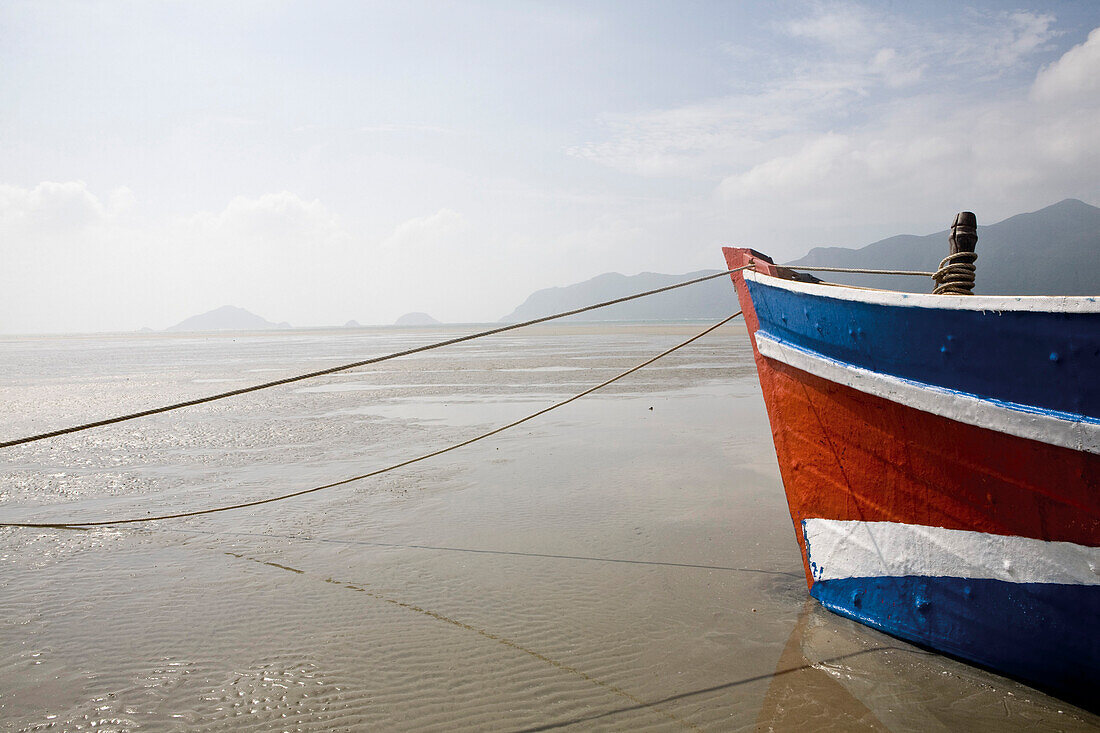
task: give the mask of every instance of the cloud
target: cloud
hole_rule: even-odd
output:
[[[900,88],[913,85],[920,81],[928,68],[928,63],[901,56],[894,48],[887,47],[877,50],[870,63],[870,70],[881,79],[883,84],[890,88]]]
[[[748,168],[761,162],[773,141],[809,131],[845,125],[886,90],[903,88],[924,80],[930,58],[940,58],[930,49],[927,37],[900,19],[853,4],[822,4],[808,16],[776,25],[783,54],[772,58],[762,79],[738,78],[749,52],[744,48],[726,48],[731,59],[730,82],[738,92],[676,107],[623,115],[606,115],[601,121],[608,134],[603,139],[569,147],[566,152],[572,156],[646,177],[721,178],[732,168]]]
[[[237,196],[232,199],[223,210],[215,214],[201,213],[192,217],[191,225],[211,235],[231,238],[238,242],[280,242],[295,241],[301,244],[307,244],[328,238],[337,233],[339,228],[334,214],[317,200],[307,201],[288,191],[269,193],[256,197]]]
[[[847,136],[830,132],[810,139],[792,154],[771,158],[741,174],[734,175],[724,179],[720,185],[720,192],[726,197],[773,195],[778,191],[799,193],[818,186],[820,181],[838,173],[840,168],[849,166],[852,156],[852,140]]]
[[[1085,42],[1072,48],[1056,61],[1040,71],[1031,90],[1033,99],[1040,102],[1072,100],[1095,101],[1100,91],[1100,27],[1092,31]]]
[[[388,323],[407,311],[424,310],[444,320],[495,320],[531,290],[536,256],[523,255],[531,240],[507,236],[448,207],[397,223],[388,235],[375,241],[351,233],[325,203],[286,191],[234,197],[219,209],[149,223],[137,215],[135,197],[127,187],[99,195],[80,181],[57,183],[45,182],[30,188],[0,186],[0,245],[5,266],[0,269],[0,332],[86,331],[166,327],[189,316],[227,304],[239,305],[274,321],[288,320],[295,325],[336,325],[353,318],[365,323]]]
[[[318,199],[307,199],[287,190],[252,196],[235,196],[218,212],[201,212],[175,221],[159,235],[160,258],[177,273],[174,280],[192,283],[190,289],[178,291],[175,320],[228,303],[241,305],[273,321],[289,320],[296,325],[343,322],[352,316],[345,314],[356,308],[357,286],[363,276],[364,247],[344,226],[334,212]]]
[[[605,118],[605,125],[612,133],[609,140],[569,147],[566,154],[630,173],[651,177],[709,178],[730,166],[746,163],[756,157],[767,140],[799,126],[803,112],[796,111],[824,107],[831,96],[843,93],[843,89],[822,84],[811,87],[792,87],[754,95],[746,95],[666,110],[658,110],[636,115]]]
[[[759,82],[739,80],[742,92],[672,108],[603,118],[606,137],[567,148],[571,156],[646,177],[725,178],[731,169],[745,171],[772,160],[777,140],[785,150],[780,158],[793,154],[789,146],[804,145],[806,133],[820,135],[889,113],[893,106],[922,98],[947,99],[953,94],[969,103],[975,96],[1001,94],[1002,77],[1016,73],[1057,35],[1051,15],[1028,13],[963,13],[950,25],[930,21],[923,24],[870,7],[844,3],[816,5],[809,15],[778,25],[779,41],[787,49],[780,66]]]
[[[1047,47],[1048,42],[1056,35],[1052,28],[1056,19],[1053,15],[1024,12],[1014,12],[1007,15],[999,27],[993,29],[990,40],[976,43],[977,58],[995,69],[1008,69],[1014,67],[1024,59]]]
[[[130,278],[135,268],[141,269],[144,261],[143,243],[131,215],[134,204],[133,192],[122,186],[103,195],[95,193],[83,181],[44,181],[32,187],[0,185],[0,254],[5,264],[0,270],[0,331],[28,332],[106,328],[107,321],[97,320],[105,312],[116,319],[140,308],[129,299],[138,294],[147,295],[144,281]]]
[[[363,133],[372,134],[405,133],[416,133],[446,135],[452,135],[457,133],[454,129],[442,126],[422,124],[405,124],[387,123],[360,127],[359,131]]]
[[[425,265],[432,254],[445,252],[446,247],[469,229],[468,223],[462,215],[449,208],[444,208],[430,215],[413,218],[399,224],[388,238],[382,244],[383,249],[399,251],[406,256],[413,252],[412,258],[421,259]]]
[[[791,38],[807,40],[828,48],[832,59],[867,59],[879,56],[885,48],[891,57],[922,65],[936,64],[944,69],[962,70],[971,77],[976,73],[994,76],[1012,69],[1029,56],[1043,50],[1057,34],[1053,29],[1056,19],[1052,14],[1022,11],[985,13],[970,10],[945,21],[937,16],[933,24],[921,24],[884,10],[850,3],[825,3],[817,6],[809,16],[789,20],[779,28]]]
[[[307,200],[287,191],[232,198],[221,210],[150,223],[138,216],[136,196],[123,186],[101,196],[80,181],[44,182],[29,188],[0,184],[0,239],[5,266],[0,273],[0,331],[38,332],[167,326],[190,315],[229,303],[241,304],[274,320],[287,320],[292,312],[301,323],[320,319],[335,322],[347,310],[356,267],[362,255],[333,213],[318,200]]]
[[[1100,162],[1100,127],[1095,124],[1100,105],[1100,28],[1045,69],[1038,69],[1036,59],[1058,34],[1053,16],[1033,13],[961,13],[950,26],[891,18],[873,8],[847,4],[818,5],[810,15],[778,26],[791,45],[786,70],[769,81],[729,96],[607,120],[608,138],[572,148],[569,154],[649,178],[690,179],[713,182],[712,217],[726,226],[732,240],[794,255],[809,245],[856,242],[874,232],[926,231],[930,220],[948,220],[957,209],[974,208],[988,221],[1069,197],[1100,198],[1095,172]]]
[[[788,36],[809,39],[831,47],[835,50],[848,51],[856,47],[865,48],[875,43],[874,39],[882,37],[889,32],[889,25],[867,9],[857,5],[844,3],[821,5],[809,16],[789,20],[781,26]]]
[[[505,235],[483,222],[472,220],[455,209],[444,207],[434,212],[399,223],[371,254],[378,274],[370,279],[369,305],[375,322],[391,322],[405,312],[424,311],[441,320],[456,321],[478,321],[495,320],[503,315],[502,300],[507,303],[526,295],[528,278],[516,275],[527,269],[537,257],[523,257],[526,240]]]
[[[718,199],[733,212],[742,212],[769,222],[785,221],[784,236],[810,244],[850,243],[857,223],[878,228],[883,236],[915,228],[937,211],[945,226],[954,210],[977,210],[983,221],[992,221],[1068,197],[1095,199],[1100,193],[1094,171],[1100,166],[1100,130],[1095,123],[1099,109],[1095,100],[1050,115],[1049,105],[1033,102],[1023,89],[1015,97],[983,103],[952,105],[949,100],[907,100],[892,107],[890,113],[844,132],[810,133],[772,147],[766,160],[743,171],[734,171],[717,186]],[[745,236],[766,236],[762,226],[744,228]]]
[[[74,231],[104,223],[123,206],[128,189],[122,189],[112,194],[114,202],[107,204],[89,190],[83,181],[56,182],[44,181],[30,189],[8,185],[0,185],[0,224],[9,234],[24,228],[28,231]]]

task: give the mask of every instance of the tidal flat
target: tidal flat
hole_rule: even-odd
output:
[[[1011,680],[913,646],[831,614],[809,599],[744,326],[724,328],[597,393],[478,443],[389,473],[273,504],[190,518],[85,529],[0,528],[0,727],[9,730],[770,730],[1096,730],[1100,718]],[[355,476],[457,443],[582,391],[690,337],[705,323],[545,325],[160,415],[0,450],[0,521],[74,522],[137,517],[251,501]],[[401,350],[475,329],[441,326],[205,334],[140,334],[0,338],[1,440]]]

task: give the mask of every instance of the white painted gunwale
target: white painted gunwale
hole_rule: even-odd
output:
[[[754,334],[759,354],[826,380],[909,407],[967,424],[1074,450],[1100,454],[1100,422],[1094,422],[1087,417],[1044,410],[1008,402],[991,400],[967,393],[868,370],[774,338],[765,332],[759,330]]]
[[[1100,313],[1100,296],[956,296],[854,288],[833,284],[807,283],[773,277],[750,269],[741,271],[745,279],[764,285],[794,292],[854,302],[889,306],[996,312],[1028,311],[1058,313]]]
[[[1015,583],[1048,583],[1100,586],[1100,548],[1064,542],[895,522],[877,522],[808,518],[803,521],[803,530],[812,574],[815,581],[849,578],[922,576],[996,580]]]

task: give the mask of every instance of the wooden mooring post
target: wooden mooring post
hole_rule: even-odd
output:
[[[933,294],[971,295],[975,283],[976,269],[975,262],[977,256],[975,250],[977,239],[976,215],[972,212],[964,211],[957,214],[951,227],[949,238],[950,251],[948,256],[942,260],[937,271],[932,277],[936,283]]]

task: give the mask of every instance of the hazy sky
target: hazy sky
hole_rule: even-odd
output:
[[[896,233],[925,234],[944,229],[958,209],[973,209],[985,224],[1070,197],[1100,205],[1100,2],[1027,3],[635,2],[0,2],[0,333],[161,328],[228,303],[295,326],[385,323],[416,309],[449,321],[496,320],[538,288],[576,282],[606,271],[679,273],[722,266],[720,244],[747,245],[787,260],[817,245],[859,246]]]

